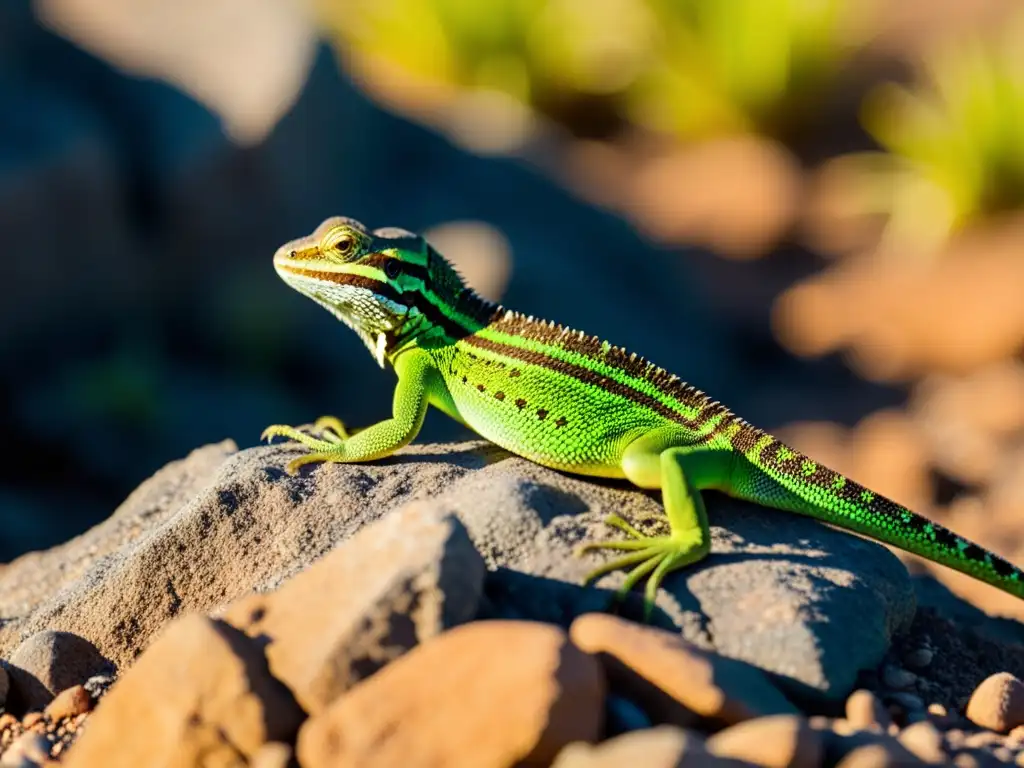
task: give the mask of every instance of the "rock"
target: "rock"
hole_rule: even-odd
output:
[[[926,763],[941,764],[946,762],[947,758],[943,749],[943,738],[941,733],[932,721],[924,720],[912,724],[903,729],[897,737],[900,743],[921,760]]]
[[[49,759],[51,747],[51,741],[41,734],[32,732],[25,732],[11,743],[11,744],[3,754],[0,764],[4,768],[8,766],[20,766],[24,763],[37,764]]]
[[[293,748],[288,744],[277,742],[268,742],[260,747],[249,764],[249,768],[290,768],[294,765],[293,760]]]
[[[715,755],[745,761],[770,768],[816,768],[822,763],[823,745],[820,734],[811,728],[801,715],[774,715],[750,720],[731,726],[712,735],[705,743],[708,752]]]
[[[574,741],[594,742],[600,737],[606,684],[598,661],[572,645],[566,633],[556,627],[533,622],[483,621],[460,626],[420,645],[338,698],[326,711],[309,719],[299,733],[297,755],[303,768],[340,765],[417,767],[443,765],[453,768],[502,768],[509,765],[548,766],[563,746]]]
[[[921,647],[912,650],[905,655],[903,660],[906,665],[915,669],[923,669],[927,667],[931,664],[934,657],[934,651],[926,647]]]
[[[883,683],[888,687],[896,690],[907,689],[913,687],[917,680],[917,675],[905,669],[891,665],[886,665],[883,670],[882,679]]]
[[[214,606],[222,593],[224,576],[236,577],[233,567],[225,566],[216,578],[211,571],[220,568],[215,551],[203,551],[216,545],[214,517],[205,498],[192,505],[234,449],[232,442],[198,448],[184,459],[170,463],[140,485],[107,520],[74,539],[45,551],[26,554],[0,570],[0,614],[6,618],[0,629],[0,657],[8,657],[27,634],[58,629],[89,639],[105,657],[122,667],[132,662],[152,635],[178,611],[186,599],[202,609]],[[209,535],[199,547],[200,537],[189,539],[190,529],[198,521]],[[211,579],[213,595],[207,595],[204,579]],[[166,579],[153,579],[155,572],[167,575]],[[50,692],[83,681],[75,680]],[[184,598],[178,593],[191,585]]]
[[[849,752],[840,762],[836,764],[836,768],[913,768],[921,765],[920,761],[912,754],[900,748],[898,742],[883,742],[879,741],[858,747]]]
[[[987,678],[975,689],[968,703],[965,714],[969,720],[982,727],[1001,732],[1007,732],[1015,727],[1024,723],[1024,683],[1008,672],[995,673]]]
[[[793,695],[829,700],[845,698],[862,669],[874,667],[882,660],[894,631],[907,626],[915,611],[915,594],[905,567],[886,548],[806,519],[710,494],[706,500],[712,524],[712,553],[703,562],[669,575],[659,593],[656,623],[673,627],[696,646],[767,669]],[[456,483],[434,501],[459,515],[491,569],[485,589],[494,616],[560,622],[570,605],[572,612],[607,611],[610,596],[574,587],[588,570],[614,554],[604,553],[575,557],[579,542],[620,536],[602,522],[611,510],[631,520],[663,512],[658,497],[551,472],[517,457],[494,462]],[[611,590],[621,584],[625,574],[616,571],[600,580],[597,586]],[[634,596],[622,609],[624,615],[641,617],[641,600]],[[744,555],[768,551],[771,557]]]
[[[57,695],[46,707],[45,713],[51,720],[55,721],[85,713],[91,710],[93,701],[89,693],[83,685],[77,685],[66,689]]]
[[[267,741],[288,741],[293,737],[304,715],[286,688],[271,676],[259,645],[229,625],[197,615],[187,615],[170,625],[100,702],[64,763],[67,768],[189,765],[245,765]]]
[[[891,721],[888,711],[879,699],[870,690],[860,689],[853,692],[847,699],[845,707],[847,721],[855,729],[861,730],[868,729],[883,731],[887,728]]]
[[[88,640],[69,632],[44,630],[29,637],[20,644],[9,659],[9,672],[12,680],[13,696],[22,710],[40,710],[49,703],[57,692],[85,682],[89,677],[110,669],[110,663]]]
[[[421,502],[398,510],[364,529],[272,594],[248,596],[232,606],[223,618],[265,643],[271,672],[291,689],[301,705],[310,715],[322,711],[338,695],[410,649],[446,629],[471,620],[477,611],[486,568],[461,522],[450,514]]]
[[[641,704],[655,721],[686,726],[694,723],[697,715],[731,724],[766,715],[796,713],[796,709],[755,667],[701,650],[677,635],[657,628],[637,624],[611,615],[594,613],[578,617],[570,627],[570,636],[578,647],[601,658],[612,689]]]
[[[622,735],[595,745],[578,742],[566,745],[550,768],[624,768],[628,766],[643,766],[647,768],[697,768],[727,768],[744,765],[736,761],[713,756],[706,751],[700,733],[664,725]]]
[[[386,460],[356,465],[326,464],[304,469],[297,478],[286,475],[282,467],[297,449],[278,445],[234,452],[231,443],[206,447],[157,473],[126,500],[112,518],[65,545],[19,560],[0,571],[0,656],[9,655],[25,635],[49,628],[87,637],[105,658],[126,669],[162,627],[182,612],[219,613],[244,596],[274,590],[373,521],[412,501],[422,501],[459,518],[489,567],[478,617],[564,622],[566,617],[607,609],[624,573],[609,574],[595,587],[581,587],[582,576],[611,553],[574,554],[581,541],[620,535],[602,521],[613,510],[631,519],[662,510],[658,497],[624,486],[599,483],[546,469],[481,441],[439,445],[415,444]],[[707,501],[712,522],[712,553],[704,562],[668,576],[657,600],[655,622],[678,633],[695,646],[766,669],[790,693],[829,700],[846,696],[860,669],[879,663],[892,635],[913,614],[913,592],[905,567],[883,547],[802,518],[709,494]],[[640,617],[641,599],[631,595],[622,608],[624,615]]]

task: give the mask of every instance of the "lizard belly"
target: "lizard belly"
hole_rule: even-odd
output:
[[[448,386],[460,415],[471,428],[482,436],[507,450],[544,466],[579,474],[616,478],[624,477],[620,462],[626,446],[639,436],[664,423],[656,414],[647,413],[625,400],[606,396],[582,386],[566,386],[566,382],[550,382],[546,377],[531,384],[526,371],[518,377],[526,381],[492,381],[488,384],[459,378]]]

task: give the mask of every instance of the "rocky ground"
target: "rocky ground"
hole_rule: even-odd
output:
[[[612,601],[621,573],[608,576],[594,588],[579,587],[579,578],[601,555],[574,556],[580,541],[607,533],[600,520],[612,510],[632,518],[659,509],[657,497],[616,484],[584,481],[536,466],[482,442],[417,445],[381,462],[356,466],[326,465],[291,478],[281,470],[292,448],[277,446],[242,450],[227,442],[202,448],[146,480],[104,523],[59,547],[23,557],[0,569],[0,765],[7,766],[381,766],[589,766],[994,764],[1024,761],[1024,648],[1006,626],[997,640],[916,606],[915,585],[903,565],[885,548],[810,521],[709,495],[715,545],[708,561],[666,580],[651,624],[642,624],[639,600]]]

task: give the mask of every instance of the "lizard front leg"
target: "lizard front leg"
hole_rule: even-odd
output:
[[[706,510],[700,493],[702,489],[721,487],[727,481],[732,454],[686,443],[689,437],[674,430],[658,430],[631,443],[624,452],[622,462],[624,472],[630,481],[642,488],[661,488],[666,518],[670,529],[667,536],[651,536],[638,531],[618,515],[611,515],[605,522],[629,534],[630,539],[592,542],[582,547],[581,552],[597,549],[614,549],[630,552],[593,570],[583,580],[588,583],[611,571],[631,567],[619,592],[620,598],[644,577],[649,575],[645,592],[645,615],[650,613],[659,587],[667,573],[697,562],[710,552],[710,535]]]
[[[264,430],[261,439],[271,439],[276,436],[289,437],[312,451],[293,460],[286,465],[286,472],[294,475],[303,464],[324,461],[354,463],[379,459],[391,454],[408,444],[418,433],[422,425],[432,388],[444,385],[428,355],[420,350],[411,350],[395,358],[395,368],[398,378],[393,400],[392,417],[349,435],[339,421],[326,417],[318,420],[318,424],[337,434],[319,439],[290,426],[273,424]]]

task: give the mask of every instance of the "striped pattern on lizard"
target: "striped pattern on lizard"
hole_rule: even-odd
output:
[[[661,489],[669,533],[659,536],[645,535],[616,514],[605,520],[628,537],[587,543],[582,549],[617,549],[623,553],[587,575],[587,583],[613,570],[630,568],[620,592],[630,590],[645,577],[648,607],[666,574],[701,559],[709,553],[710,535],[701,491],[712,489],[769,507],[806,515],[919,555],[972,576],[1019,597],[1024,597],[1024,576],[1017,566],[799,453],[671,373],[608,342],[557,324],[529,317],[480,298],[423,238],[396,228],[371,231],[355,220],[332,216],[310,235],[279,247],[273,261],[277,273],[290,286],[327,309],[357,333],[382,367],[390,364],[398,375],[391,417],[350,436],[336,417],[321,417],[310,432],[283,425],[268,426],[262,437],[283,436],[299,442],[309,450],[286,465],[290,474],[310,462],[365,462],[388,456],[414,439],[431,404],[509,451],[545,466],[584,475],[626,479],[642,489]]]

